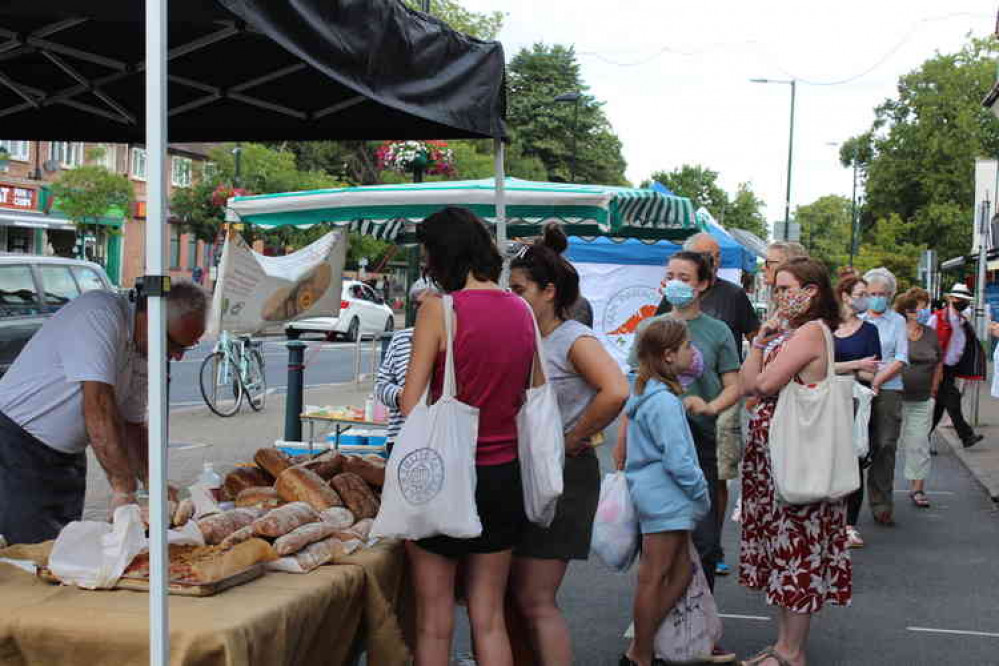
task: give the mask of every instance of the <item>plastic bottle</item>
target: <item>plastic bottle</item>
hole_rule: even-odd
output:
[[[373,395],[369,395],[366,399],[365,403],[364,412],[364,421],[370,423],[374,421],[375,401]]]
[[[212,462],[204,462],[203,466],[203,470],[198,479],[199,483],[203,484],[209,491],[216,502],[220,501],[221,491],[223,484],[223,478],[214,469]]]

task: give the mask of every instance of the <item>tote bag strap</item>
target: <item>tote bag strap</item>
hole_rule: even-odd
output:
[[[827,373],[825,379],[827,381],[834,380],[836,376],[835,365],[835,348],[832,334],[830,329],[824,321],[819,320],[823,333],[826,344],[827,356]]]
[[[534,375],[538,369],[540,363],[540,370],[543,380],[542,385],[548,382],[543,345],[543,341],[535,314],[529,304],[524,300],[523,302],[530,316],[533,326],[535,334],[535,353],[532,360],[531,372],[528,378],[528,388],[532,388]]]
[[[445,355],[445,366],[443,387],[441,399],[454,398],[457,392],[457,388],[454,357],[454,318],[453,299],[451,295],[445,294],[442,298],[446,342]]]

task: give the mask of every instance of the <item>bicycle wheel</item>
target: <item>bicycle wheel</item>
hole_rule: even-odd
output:
[[[264,408],[267,390],[264,364],[262,355],[258,349],[254,348],[246,351],[247,356],[245,367],[245,373],[241,375],[240,379],[245,397],[253,410],[260,411]]]
[[[216,351],[205,358],[202,363],[200,371],[200,388],[203,399],[211,411],[222,417],[228,417],[236,413],[239,409],[243,393],[237,370],[223,351]]]

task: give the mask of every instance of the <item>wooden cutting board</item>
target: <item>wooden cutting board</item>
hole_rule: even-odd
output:
[[[191,583],[172,582],[168,584],[168,593],[173,595],[195,597],[209,597],[230,588],[249,582],[258,578],[264,573],[264,564],[256,564],[242,571],[217,581],[197,584]],[[115,589],[121,589],[142,592],[148,592],[150,588],[149,580],[144,578],[136,578],[122,577],[118,582]],[[62,584],[47,567],[39,567],[37,573],[38,578],[52,584]]]

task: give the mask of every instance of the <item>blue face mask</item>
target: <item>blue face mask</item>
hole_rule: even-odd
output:
[[[928,324],[931,316],[931,310],[928,308],[924,308],[917,311],[917,322],[924,325]]]
[[[869,311],[880,314],[884,313],[888,307],[888,298],[885,296],[871,296],[869,299]]]
[[[671,280],[665,285],[664,295],[671,305],[677,308],[684,308],[692,303],[696,299],[696,294],[692,286],[679,280]]]

